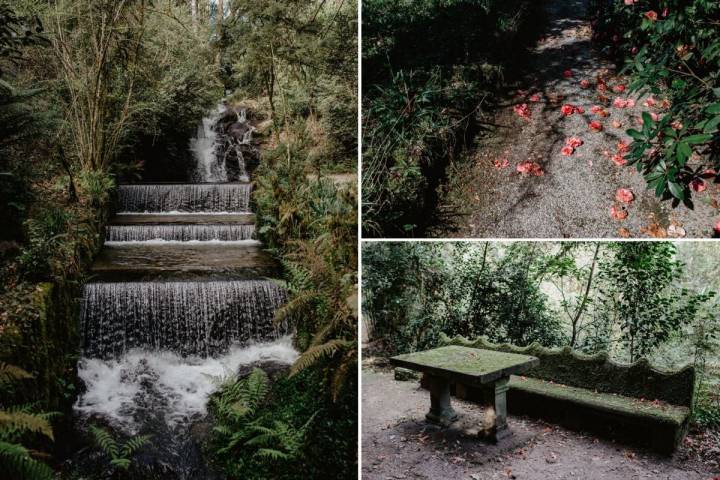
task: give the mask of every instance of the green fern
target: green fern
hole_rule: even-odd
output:
[[[10,478],[18,480],[48,480],[53,478],[53,471],[46,465],[32,458],[29,452],[26,448],[19,444],[0,441],[0,478]]]
[[[5,384],[14,382],[20,380],[28,379],[32,379],[33,377],[30,373],[18,367],[6,363],[0,362],[0,384]]]
[[[128,470],[132,462],[131,457],[146,444],[150,441],[151,435],[144,435],[133,437],[122,445],[117,442],[107,430],[91,425],[90,429],[95,439],[96,443],[104,453],[110,457],[110,465],[117,469]]]

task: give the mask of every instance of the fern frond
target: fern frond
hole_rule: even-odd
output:
[[[96,442],[103,451],[105,453],[114,459],[114,458],[118,457],[119,452],[119,448],[116,441],[112,437],[109,432],[101,428],[91,425],[90,430],[93,434]]]
[[[290,376],[294,375],[314,364],[323,358],[329,358],[333,356],[339,351],[352,346],[352,342],[340,339],[334,339],[320,345],[314,346],[303,352],[290,369]]]
[[[19,380],[30,379],[34,378],[31,374],[19,367],[2,362],[0,362],[0,384],[9,383]]]
[[[22,445],[4,442],[0,442],[0,474],[9,475],[2,478],[10,478],[20,480],[51,480],[53,477],[53,471],[46,465],[30,457],[29,452]]]
[[[47,420],[37,415],[23,412],[10,412],[0,411],[0,426],[4,430],[8,429],[23,432],[28,432],[41,434],[54,441],[54,439],[51,425]]]
[[[275,449],[265,448],[260,448],[254,455],[258,457],[267,459],[275,461],[286,460],[292,458],[287,454],[281,451]]]
[[[147,444],[152,437],[152,435],[141,435],[130,439],[123,445],[122,452],[121,456],[126,458],[131,456],[137,451]]]

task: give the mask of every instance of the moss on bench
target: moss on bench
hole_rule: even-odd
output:
[[[677,447],[686,432],[693,403],[695,372],[693,367],[689,366],[677,372],[666,371],[653,367],[645,358],[628,366],[611,361],[607,354],[585,355],[568,349],[551,349],[535,344],[525,347],[518,347],[507,344],[494,344],[483,338],[468,340],[459,336],[451,339],[442,334],[440,345],[455,345],[501,352],[531,355],[540,359],[540,364],[524,372],[525,377],[512,377],[508,394],[508,409],[511,413],[541,417],[572,429],[592,431],[600,435],[640,444],[670,455]],[[450,386],[460,397],[474,400],[477,393],[471,388],[458,388]]]
[[[527,377],[512,376],[509,384],[511,389],[515,389],[563,400],[567,400],[612,413],[637,417],[646,417],[651,420],[666,422],[681,427],[687,419],[690,412],[689,408],[682,406],[676,406],[660,401],[650,401],[613,394],[603,393]]]
[[[494,344],[481,337],[470,341],[460,336],[451,339],[445,335],[441,335],[440,345],[457,345],[503,352],[531,355],[540,359],[539,365],[526,372],[526,376],[605,393],[612,393],[630,397],[658,400],[675,405],[691,407],[693,403],[695,376],[694,367],[688,366],[678,371],[666,371],[653,366],[644,358],[632,364],[625,365],[614,362],[605,352],[594,355],[586,355],[568,348],[558,349],[545,348],[536,343],[523,347],[506,344]]]

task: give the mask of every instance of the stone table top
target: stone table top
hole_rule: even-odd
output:
[[[439,348],[392,357],[390,361],[393,365],[442,377],[467,384],[476,385],[490,383],[504,377],[521,373],[539,364],[539,359],[532,356],[458,346],[447,346]]]

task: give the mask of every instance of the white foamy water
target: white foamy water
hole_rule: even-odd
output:
[[[217,389],[219,379],[235,374],[240,366],[262,361],[291,364],[298,358],[298,353],[292,346],[290,335],[272,342],[255,344],[241,348],[233,346],[227,354],[214,358],[182,357],[171,352],[150,352],[142,350],[133,350],[117,360],[107,360],[82,358],[79,363],[79,376],[85,384],[87,390],[77,401],[74,408],[85,415],[101,415],[120,428],[131,434],[137,432],[148,412],[160,413],[169,427],[173,428],[205,414],[209,395]]]
[[[195,174],[197,181],[205,182],[224,181],[228,180],[224,159],[218,156],[217,133],[213,127],[226,108],[221,103],[211,114],[209,117],[205,117],[198,126],[196,136],[191,139],[190,146],[197,163]]]
[[[110,247],[117,246],[140,245],[208,245],[216,245],[220,247],[227,246],[254,246],[261,245],[261,241],[252,239],[246,240],[189,240],[185,241],[177,240],[166,240],[157,238],[157,239],[134,241],[105,241],[103,245]]]

